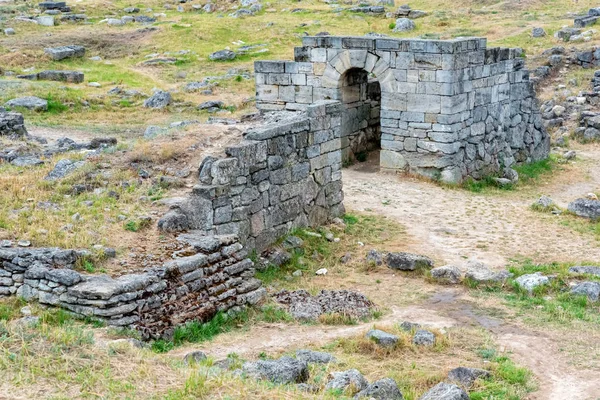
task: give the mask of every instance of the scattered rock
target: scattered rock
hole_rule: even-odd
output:
[[[33,96],[24,97],[12,99],[6,102],[4,106],[11,107],[21,107],[36,111],[48,111],[48,104],[47,100],[41,99],[37,97]]]
[[[472,260],[467,263],[465,277],[479,283],[500,283],[506,281],[513,274],[505,270],[500,271],[496,272],[489,269],[483,263],[476,261]]]
[[[432,279],[436,281],[441,283],[452,284],[458,284],[461,280],[462,274],[459,268],[455,266],[449,265],[434,268],[430,271]]]
[[[420,324],[407,321],[403,321],[399,326],[401,329],[407,332],[414,331],[412,330],[417,330],[421,328],[421,326]]]
[[[48,173],[48,175],[43,179],[48,180],[52,180],[61,179],[73,172],[87,163],[84,161],[74,161],[67,159],[63,159],[58,161],[53,170]]]
[[[50,16],[44,15],[46,16],[39,16],[34,19],[37,21],[38,25],[45,26],[54,26],[55,24],[55,20],[54,16]]]
[[[330,379],[324,388],[327,390],[338,390],[343,392],[347,389],[355,392],[359,392],[366,389],[368,386],[368,381],[364,377],[357,369],[351,369],[346,371],[340,372],[332,372],[329,377]]]
[[[600,276],[600,267],[594,266],[574,266],[569,269],[569,272],[573,273],[582,274],[588,274],[598,276]]]
[[[167,129],[157,126],[155,126],[151,125],[146,128],[143,135],[145,139],[150,139],[154,138],[159,135],[167,132]]]
[[[302,383],[307,381],[309,377],[309,373],[307,363],[303,361],[297,360],[287,356],[284,356],[277,360],[261,360],[253,362],[245,362],[242,367],[242,372],[248,376],[258,379],[268,380],[277,384],[281,384]]]
[[[546,36],[546,34],[545,30],[541,27],[534,27],[532,30],[532,37],[537,38]]]
[[[443,382],[438,384],[431,389],[422,396],[419,400],[469,400],[469,395],[462,389],[454,384],[450,384]]]
[[[549,209],[555,206],[555,203],[550,197],[543,195],[536,201],[535,205],[536,205],[544,209]]]
[[[21,156],[23,157],[18,157],[14,159],[10,162],[11,164],[16,166],[23,167],[42,165],[44,164],[44,161],[34,156]]]
[[[416,28],[415,24],[411,19],[407,18],[397,18],[395,22],[395,27],[393,28],[393,32],[406,32],[414,30]]]
[[[317,275],[326,275],[328,271],[327,268],[322,268],[315,271],[316,276]]]
[[[420,329],[415,332],[415,334],[413,337],[412,343],[416,345],[427,346],[433,346],[435,343],[435,335],[431,332],[426,330]]]
[[[307,363],[320,364],[336,363],[336,358],[332,355],[328,353],[303,349],[301,349],[296,351],[296,358]]]
[[[581,217],[590,219],[595,220],[600,218],[600,200],[592,200],[581,198],[569,203],[568,208],[569,211]]]
[[[418,255],[404,252],[391,252],[386,255],[385,260],[386,265],[390,268],[399,270],[408,271],[413,271],[417,269],[430,269],[434,266],[433,260],[425,256]]]
[[[468,388],[472,386],[475,381],[479,378],[487,378],[491,376],[490,372],[482,369],[474,368],[463,367],[459,367],[452,370],[448,373],[448,379],[455,382],[459,383],[463,386]]]
[[[545,276],[540,272],[537,272],[532,274],[526,274],[519,277],[515,280],[518,285],[522,288],[526,290],[530,293],[537,287],[549,283],[549,278]]]
[[[582,282],[574,286],[571,290],[571,294],[576,295],[582,295],[587,297],[590,301],[595,302],[599,300],[600,294],[600,282],[590,281],[585,281],[587,282]]]
[[[370,384],[363,390],[358,393],[355,397],[355,399],[360,399],[391,400],[403,400],[404,398],[396,383],[393,379],[389,378],[384,378]]]
[[[200,362],[207,359],[207,357],[205,353],[201,351],[195,351],[188,353],[185,355],[183,360],[186,365],[189,365]]]
[[[377,266],[382,265],[383,261],[381,253],[374,249],[373,249],[368,252],[366,259],[367,263],[377,265]]]
[[[70,58],[83,57],[85,54],[85,47],[77,45],[70,45],[66,46],[62,46],[53,48],[45,48],[44,51],[47,54],[55,61],[64,60],[62,59]]]
[[[391,347],[395,346],[398,342],[399,338],[396,336],[377,329],[373,329],[367,332],[366,337],[374,341],[383,347]]]
[[[171,95],[168,91],[157,90],[153,95],[144,101],[143,105],[147,108],[159,109],[163,109],[171,103],[172,99]]]
[[[4,34],[8,36],[13,35],[15,35],[16,32],[15,31],[13,28],[7,28],[5,29],[4,30]]]
[[[226,61],[235,59],[236,55],[234,51],[228,50],[220,50],[209,55],[209,59],[213,61]]]

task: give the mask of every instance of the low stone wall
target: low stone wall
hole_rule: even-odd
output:
[[[60,307],[81,316],[105,321],[108,325],[133,327],[141,332],[144,338],[169,337],[175,327],[191,320],[207,321],[219,311],[226,311],[238,306],[258,303],[266,293],[259,280],[254,278],[253,263],[235,236],[202,236],[187,234],[178,238],[188,245],[186,252],[191,255],[173,260],[158,268],[149,269],[137,274],[129,274],[114,278],[104,275],[86,275],[72,269],[85,253],[71,250],[6,248],[0,250],[0,295],[17,295],[28,301],[37,301],[42,304]]]
[[[183,202],[176,205],[159,221],[159,227],[166,231],[198,230],[207,234],[236,234],[249,249],[263,250],[294,228],[321,225],[331,218],[344,214],[341,174],[342,165],[340,132],[342,106],[337,101],[322,101],[308,107],[304,113],[245,132],[243,141],[225,150],[226,157],[220,158],[208,157],[202,162],[199,173],[200,184],[195,186],[190,197]]]
[[[22,136],[27,134],[27,131],[24,125],[24,119],[22,113],[12,112],[7,112],[0,108],[0,136],[10,136],[8,135]]]

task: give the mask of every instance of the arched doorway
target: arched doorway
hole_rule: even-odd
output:
[[[380,118],[381,94],[381,88],[377,79],[362,68],[349,68],[340,78],[340,97],[346,111],[342,114],[342,131],[341,135],[342,141],[342,158],[345,165],[358,161],[365,161],[369,152],[380,148],[381,132]]]

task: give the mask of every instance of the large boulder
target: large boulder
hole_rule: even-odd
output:
[[[584,198],[580,198],[568,204],[568,210],[578,216],[590,219],[595,220],[600,218],[600,200],[593,200]]]
[[[599,300],[600,296],[600,282],[586,281],[587,282],[582,282],[574,286],[571,290],[571,295],[579,295],[586,296],[590,301],[595,302]]]
[[[25,96],[27,97],[22,97],[9,100],[5,104],[5,106],[10,107],[21,107],[36,111],[48,111],[48,101],[34,96]]]
[[[545,276],[540,272],[537,272],[532,274],[526,274],[519,277],[515,280],[518,286],[526,290],[530,293],[537,287],[548,284],[549,282],[549,278]]]
[[[443,382],[438,384],[431,389],[422,396],[421,396],[419,400],[469,400],[469,395],[462,389],[456,385]]]
[[[327,390],[337,390],[344,391],[347,389],[352,389],[359,392],[367,388],[368,382],[364,377],[359,371],[355,369],[339,372],[332,372],[330,375],[330,379],[324,388]]]
[[[474,368],[463,367],[459,367],[452,370],[448,373],[448,380],[459,383],[464,386],[468,388],[472,386],[475,381],[479,378],[486,378],[490,376],[490,372],[482,369]]]
[[[391,252],[386,255],[385,260],[386,265],[390,268],[399,270],[408,271],[413,271],[417,269],[431,269],[433,266],[433,260],[425,256],[418,255],[404,252]]]
[[[242,367],[242,372],[246,375],[259,379],[268,380],[274,383],[281,384],[302,383],[307,381],[309,377],[309,373],[307,363],[287,356],[284,356],[277,360],[262,360],[244,363]]]
[[[390,378],[384,378],[370,384],[363,390],[358,393],[355,397],[355,399],[365,399],[388,400],[403,400],[404,398],[398,387],[396,382]]]

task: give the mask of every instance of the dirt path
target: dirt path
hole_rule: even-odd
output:
[[[363,211],[367,210],[395,219],[403,224],[414,239],[407,249],[432,256],[440,262],[462,264],[466,258],[476,258],[494,267],[503,267],[510,258],[525,257],[541,262],[548,261],[564,261],[581,262],[587,260],[600,260],[600,242],[593,237],[581,235],[570,228],[561,226],[549,217],[544,217],[530,209],[530,205],[544,192],[564,207],[575,198],[585,196],[588,192],[600,189],[600,151],[595,149],[585,153],[585,171],[578,171],[579,181],[572,179],[571,173],[565,173],[553,183],[540,189],[529,190],[525,193],[513,192],[501,192],[491,195],[481,195],[462,190],[454,190],[413,178],[362,171],[373,171],[372,166],[361,164],[343,171],[345,202],[346,207],[351,210]]]

